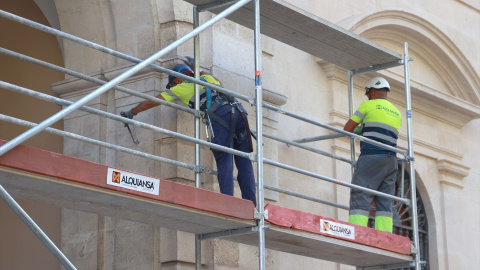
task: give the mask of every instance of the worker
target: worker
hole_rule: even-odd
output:
[[[229,147],[241,151],[249,153],[253,151],[250,131],[247,118],[247,113],[242,104],[231,96],[215,91],[207,87],[201,86],[201,110],[206,112],[208,124],[211,130],[212,137],[211,142],[219,145]],[[217,167],[217,176],[219,183],[221,193],[233,196],[234,189],[233,176],[233,159],[238,171],[237,179],[243,199],[251,200],[256,206],[256,190],[254,174],[252,163],[250,159],[242,157],[211,148],[215,159]],[[194,88],[195,84],[177,77],[170,75],[166,86],[167,90],[156,97],[173,103],[178,100],[194,109]],[[131,119],[139,113],[159,105],[158,103],[149,100],[145,100],[133,108],[127,111],[121,112],[121,116]],[[193,58],[187,56],[184,61],[187,64],[180,64],[173,67],[173,71],[193,77],[194,73],[190,67],[193,63]],[[202,72],[200,74],[200,80],[216,85],[221,86],[220,82],[212,76]]]
[[[369,100],[363,102],[344,126],[344,130],[349,132],[356,133],[373,140],[396,148],[399,131],[402,123],[401,114],[398,109],[387,100],[387,93],[391,91],[389,83],[383,77],[375,77],[366,84],[365,93]],[[394,195],[398,167],[397,163],[396,152],[377,146],[362,141],[360,145],[360,155],[356,164],[353,176],[352,183],[357,185],[389,194]],[[375,229],[389,232],[393,232],[392,205],[392,200],[359,190],[351,188],[350,198],[349,222],[358,225],[367,226],[371,202],[374,201],[376,210],[375,219]]]

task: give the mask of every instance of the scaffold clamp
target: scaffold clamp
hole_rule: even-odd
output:
[[[254,218],[257,219],[261,219],[261,213],[256,209],[258,208],[254,208]],[[268,210],[264,210],[263,215],[264,219],[268,219]]]
[[[412,244],[411,249],[411,253],[414,254],[418,254],[418,249],[413,245],[415,244]]]

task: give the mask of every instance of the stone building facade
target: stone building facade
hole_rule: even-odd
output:
[[[428,240],[428,269],[474,269],[480,265],[479,195],[480,187],[480,142],[480,4],[479,0],[367,1],[345,0],[341,1],[287,0],[291,4],[399,53],[403,53],[403,43],[408,41],[411,58],[411,76],[415,165],[418,193],[421,197]],[[170,229],[25,201],[20,201],[26,210],[35,218],[78,269],[152,269],[173,270],[194,269],[194,235]],[[22,0],[18,1],[0,1],[0,9],[16,14],[135,57],[145,59],[192,30],[192,5],[180,0]],[[346,70],[262,35],[262,78],[265,102],[341,129],[348,118],[347,77]],[[133,65],[129,62],[66,40],[59,40],[47,34],[31,34],[27,28],[1,18],[0,46],[106,80],[111,80]],[[219,78],[227,88],[254,97],[254,64],[253,31],[223,19],[201,35],[201,67]],[[100,163],[183,183],[195,184],[192,171],[68,139],[43,135],[40,139],[26,142],[33,146]],[[0,203],[0,269],[61,269],[58,263],[1,200]],[[23,64],[0,54],[0,80],[75,101],[98,86],[72,77],[46,72],[42,68]],[[264,157],[344,181],[350,181],[350,165],[266,139]],[[265,167],[265,180],[268,184],[348,206],[349,189],[272,167]],[[258,248],[221,240],[207,240],[202,243],[204,269],[230,270],[231,269],[258,269]],[[76,111],[64,119],[57,128],[126,147],[134,147],[122,123]],[[133,131],[141,142],[137,150],[194,164],[194,148],[192,144],[164,135],[133,127]],[[0,113],[40,122],[60,107],[27,100],[0,88]],[[295,139],[328,134],[326,130],[265,110],[263,121],[265,132],[290,139]],[[169,107],[161,106],[139,115],[134,119],[193,136],[193,116]],[[275,251],[267,250],[266,269],[352,269],[352,267]],[[268,191],[265,198],[270,203],[347,221],[347,211]],[[154,96],[161,92],[167,81],[167,75],[146,69],[121,84],[126,87]],[[117,91],[110,91],[90,103],[91,107],[117,114],[136,105],[142,99]],[[390,82],[393,90],[388,98],[405,113],[405,100],[402,66],[378,72]],[[346,157],[350,155],[349,141],[341,138],[310,143],[314,147]],[[191,40],[158,60],[156,64],[169,68],[180,62],[179,56],[194,54]],[[355,108],[364,100],[362,87],[375,73],[354,78]],[[20,128],[0,122],[0,139],[12,139],[21,132]],[[219,191],[216,178],[202,175],[204,188]],[[215,166],[210,150],[203,148],[202,164],[209,167]],[[399,147],[407,148],[405,120],[400,133]],[[211,13],[201,13],[201,23],[213,17]],[[249,107],[249,120],[254,123],[254,107]],[[25,260],[25,254],[33,254],[30,260]],[[25,110],[11,104],[21,104]]]

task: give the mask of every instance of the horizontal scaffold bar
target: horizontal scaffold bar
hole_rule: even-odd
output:
[[[317,141],[329,139],[333,139],[342,137],[346,137],[346,135],[344,134],[326,134],[328,135],[323,135],[317,136],[294,140],[294,142],[300,143],[304,143]]]
[[[107,82],[75,71],[52,64],[47,62],[24,55],[4,48],[0,48],[0,53],[13,57],[51,69],[69,75],[100,85],[107,83]],[[154,97],[122,86],[115,86],[114,89],[133,95],[164,105],[169,106],[195,115],[199,115],[195,110],[181,105]]]
[[[349,159],[320,150],[313,147],[308,146],[304,145],[301,144],[291,140],[284,139],[280,137],[266,133],[264,131],[263,136],[278,141],[282,142],[288,145],[292,145],[302,149],[306,150],[326,156],[339,160],[343,161],[350,164],[353,164],[353,161]],[[252,130],[252,132],[256,132],[256,130]]]
[[[347,210],[351,209],[347,206],[331,202],[302,194],[294,192],[264,184],[265,189],[281,193],[300,198],[308,200],[319,203],[336,207],[341,208]]]
[[[212,169],[202,166],[199,168],[195,165],[165,158],[136,150],[108,143],[72,133],[48,127],[45,132],[56,135],[66,137],[77,140],[82,141],[103,147],[135,155],[141,157],[147,158],[164,163],[186,168],[192,170],[216,175],[216,171]],[[308,196],[268,185],[264,185],[264,188],[273,191],[316,202],[345,209],[348,210],[350,207]],[[0,120],[3,121],[27,127],[33,127],[38,124],[1,114],[0,115]]]
[[[175,132],[152,125],[141,122],[134,120],[125,118],[114,114],[91,108],[84,106],[82,106],[77,108],[92,113],[99,115],[121,122],[134,125],[143,128],[164,134],[180,139],[194,143],[196,143],[215,149],[225,152],[244,157],[254,161],[256,160],[256,155],[247,153],[222,146],[212,143],[197,139]],[[66,106],[72,106],[73,102],[54,97],[46,94],[41,93],[25,88],[1,81],[0,82],[0,87],[12,91],[28,95],[47,101]]]
[[[210,233],[198,235],[200,240],[205,240],[210,239],[227,237],[231,236],[247,234],[254,233],[258,232],[258,227],[246,227],[248,228],[237,229],[225,230],[225,231]]]
[[[103,52],[134,63],[140,63],[144,60],[139,59],[92,42],[72,35],[50,27],[38,23],[13,14],[0,10],[0,17],[2,17],[47,33],[58,36],[99,51]],[[253,104],[253,99],[247,96],[239,94],[224,88],[201,81],[191,77],[151,63],[147,67],[153,70],[175,76],[203,86],[207,86],[213,89],[236,97],[240,99],[248,101]],[[230,13],[252,0],[243,0],[238,2],[233,6],[228,8]],[[215,23],[220,19],[220,16],[216,20],[212,21],[214,18],[209,21],[207,26]],[[202,30],[207,27],[204,24],[195,29],[196,33],[201,27]],[[224,16],[228,16],[228,14],[223,14]],[[188,35],[192,34],[192,30]],[[173,46],[172,42],[169,46]]]
[[[48,127],[43,131],[56,135],[66,137],[77,140],[82,141],[103,147],[123,152],[150,159],[177,166],[186,168],[192,170],[197,170],[208,173],[212,173],[214,171],[205,167],[198,168],[194,165],[173,160],[150,154],[124,147],[108,143],[76,134]],[[27,127],[33,127],[38,124],[16,118],[0,114],[0,120]]]
[[[31,27],[72,41],[100,51],[134,63],[140,63],[142,60],[94,43],[55,29],[15,15],[4,11],[0,10],[0,16]],[[262,103],[263,107],[273,110],[285,115],[313,124],[357,139],[401,154],[406,155],[406,151],[402,150],[377,142],[355,134],[352,134],[342,130],[299,115],[266,103]],[[197,84],[209,87],[220,92],[228,94],[247,101],[252,104],[255,103],[254,98],[236,93],[232,91],[219,86],[210,84],[171,70],[153,64],[149,64],[148,67],[154,70],[172,75],[180,78],[185,79]],[[148,98],[147,99],[160,103],[158,101]]]
[[[378,146],[403,155],[407,155],[407,151],[396,148],[376,141],[369,139],[365,137],[348,132],[342,129],[336,128],[332,126],[302,116],[288,111],[275,106],[270,105],[264,103],[264,107],[278,112],[278,113],[286,115],[296,119],[298,119],[317,126],[342,134],[351,138],[354,138],[364,142]]]
[[[360,190],[372,194],[386,198],[405,203],[406,205],[410,205],[410,199],[402,198],[391,195],[363,187],[346,182],[345,182],[332,178],[315,173],[288,165],[284,164],[264,158],[263,161],[264,163],[284,169],[299,173],[305,175],[324,180],[335,184],[342,185],[349,188]]]
[[[83,97],[71,105],[65,108],[43,121],[33,128],[23,133],[2,146],[0,148],[0,155],[2,155],[40,132],[47,127],[53,124],[61,119],[112,88],[121,83],[144,68],[152,64],[161,57],[200,33],[208,28],[217,22],[235,11],[245,4],[249,2],[249,0],[241,0],[200,26],[194,29],[187,34],[146,59],[147,60],[142,61],[92,92]],[[11,17],[15,15],[0,10],[0,16]]]

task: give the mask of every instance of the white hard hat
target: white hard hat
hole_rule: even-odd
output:
[[[369,89],[373,88],[378,89],[386,88],[389,93],[391,90],[388,81],[381,77],[375,77],[368,82],[365,88],[365,95],[368,93]]]

